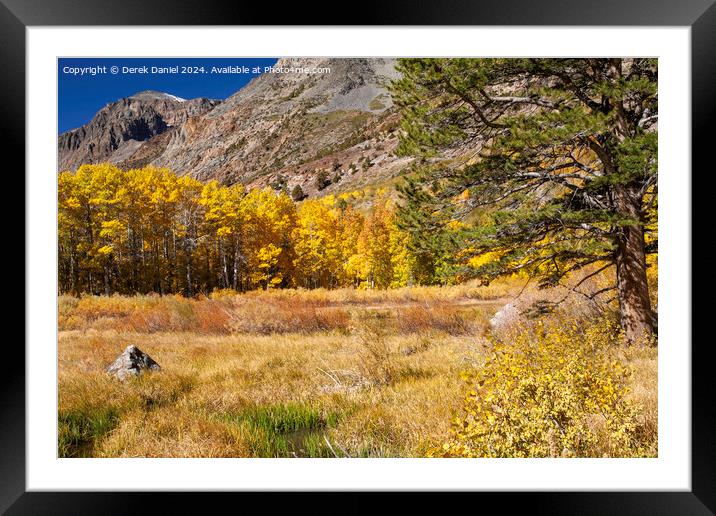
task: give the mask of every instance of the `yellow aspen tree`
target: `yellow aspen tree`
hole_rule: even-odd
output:
[[[296,257],[293,262],[295,269],[295,283],[300,286],[311,288],[324,287],[336,287],[342,270],[341,253],[339,246],[339,231],[336,211],[334,207],[334,199],[331,195],[322,199],[304,201],[298,210],[297,223],[293,233],[294,250]]]
[[[277,193],[267,188],[251,190],[242,200],[242,207],[245,214],[245,237],[247,241],[247,264],[249,271],[249,282],[252,288],[258,287],[267,289],[284,285],[289,280],[293,267],[293,253],[291,243],[291,234],[296,223],[296,208],[289,196],[282,192]]]
[[[348,205],[346,208],[342,210],[338,220],[338,244],[341,256],[341,261],[343,265],[341,273],[341,284],[344,286],[359,286],[362,279],[362,274],[361,263],[364,261],[363,256],[359,251],[358,242],[365,222],[365,218],[359,211]]]

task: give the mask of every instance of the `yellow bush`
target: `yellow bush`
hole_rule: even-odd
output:
[[[637,408],[627,397],[631,371],[615,358],[620,333],[609,321],[604,320],[584,328],[556,323],[539,323],[519,335],[510,343],[496,342],[481,368],[462,375],[469,385],[462,412],[453,422],[453,438],[440,448],[432,451],[431,456],[448,457],[559,457],[644,456],[650,448],[640,427]]]

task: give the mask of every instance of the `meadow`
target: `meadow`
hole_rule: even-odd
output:
[[[280,127],[273,118],[244,128],[257,137],[240,143],[216,130],[238,131],[246,105],[232,104],[253,95],[233,97],[213,114],[227,123],[197,123],[212,128],[209,145],[186,144],[191,154],[226,138],[236,171],[210,151],[212,181],[202,182],[207,168],[179,155],[130,168],[109,163],[89,163],[58,173],[58,454],[63,457],[649,457],[658,455],[657,352],[658,328],[658,62],[652,58],[593,58],[585,59],[485,59],[409,58],[395,62],[396,78],[385,85],[394,106],[381,124],[354,126],[344,145],[335,141],[334,126],[323,126],[324,138],[280,140],[316,157],[302,163],[262,161]],[[107,375],[106,368],[130,344],[150,355],[162,368],[122,381]],[[294,112],[281,109],[281,121],[319,109],[325,99],[305,95],[326,89],[312,86],[295,98],[310,102]],[[83,159],[96,162],[95,151]]]
[[[62,457],[408,457],[441,456],[455,434],[456,416],[465,408],[470,389],[464,372],[482,368],[499,339],[509,342],[540,324],[515,313],[497,326],[489,320],[521,291],[516,282],[506,280],[487,287],[472,283],[448,287],[408,287],[390,290],[324,289],[306,290],[284,289],[243,293],[222,290],[208,297],[186,298],[179,296],[59,296],[58,455]],[[629,427],[635,446],[616,446],[605,425],[585,420],[597,438],[577,455],[598,456],[657,455],[656,347],[613,346],[601,354],[629,369],[624,392],[635,411]],[[105,374],[105,368],[131,343],[159,362],[163,369],[122,382]],[[589,335],[596,319],[582,300],[574,299],[553,316],[580,323],[579,335]],[[545,455],[565,455],[561,447]],[[530,299],[528,290],[519,299]]]

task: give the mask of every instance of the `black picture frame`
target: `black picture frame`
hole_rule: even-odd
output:
[[[25,159],[25,30],[27,26],[138,25],[282,25],[287,22],[310,25],[524,25],[691,26],[692,146],[692,181],[698,177],[699,187],[692,194],[705,196],[709,192],[700,185],[710,171],[716,98],[713,92],[716,82],[716,6],[713,0],[571,0],[503,0],[493,3],[464,0],[417,4],[406,1],[362,2],[351,16],[339,16],[341,5],[273,4],[266,2],[198,2],[194,0],[125,0],[118,2],[83,0],[0,0],[0,87],[2,103],[1,121],[3,154]],[[446,513],[453,503],[475,503],[475,497],[480,497],[480,508],[486,500],[500,502],[500,511],[559,514],[714,514],[716,510],[716,443],[713,439],[715,412],[708,356],[710,341],[692,339],[692,488],[691,492],[473,493],[452,495],[442,508]],[[12,514],[121,514],[158,510],[170,501],[179,502],[185,511],[210,507],[207,496],[219,497],[210,506],[219,507],[233,497],[241,497],[242,506],[248,508],[261,493],[205,493],[190,497],[188,493],[133,493],[25,492],[25,356],[23,348],[8,340],[2,352],[6,366],[0,377],[0,510]],[[349,500],[332,501],[333,494],[322,493],[319,508],[339,512],[371,510],[375,503],[354,492]],[[412,494],[408,503],[422,505],[423,494]],[[271,494],[272,510],[286,498]],[[706,255],[693,254],[692,271]],[[662,344],[680,346],[687,352],[689,342]],[[693,224],[703,219],[693,210]],[[692,195],[692,207],[701,205]],[[298,502],[311,495],[301,494]]]

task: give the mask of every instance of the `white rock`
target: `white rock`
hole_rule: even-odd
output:
[[[160,370],[160,365],[148,355],[135,346],[130,344],[124,351],[106,370],[107,373],[116,377],[122,381],[129,376],[137,376],[146,370]]]
[[[519,311],[516,306],[511,303],[509,303],[504,306],[490,319],[489,323],[492,329],[498,329],[506,324],[512,321],[519,316]]]

